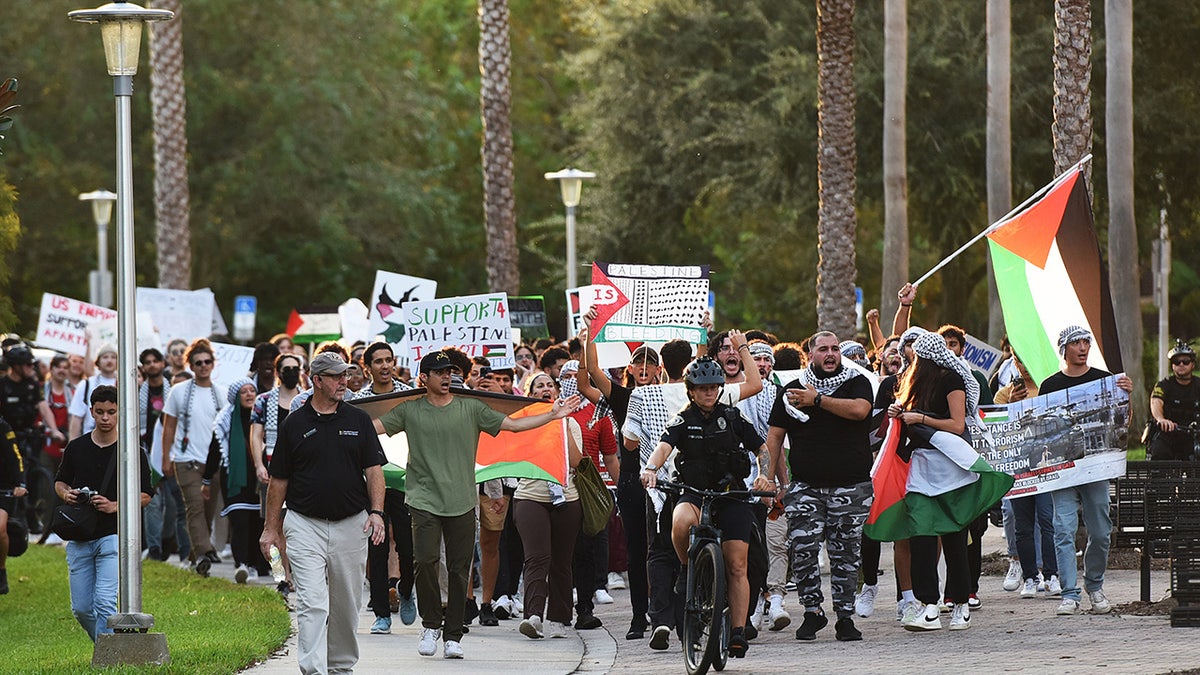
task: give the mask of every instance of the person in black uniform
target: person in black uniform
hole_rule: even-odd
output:
[[[754,453],[758,469],[753,488],[760,490],[774,490],[769,478],[770,456],[765,442],[739,410],[718,401],[726,378],[722,368],[712,357],[701,357],[687,367],[685,381],[690,402],[668,425],[641,475],[641,481],[648,489],[656,486],[656,473],[674,449],[679,453],[675,461],[680,481],[694,488],[708,490],[742,490],[751,468],[750,454]],[[744,633],[750,597],[747,569],[748,545],[754,525],[752,506],[748,501],[726,500],[713,503],[713,517],[722,534],[732,632],[728,654],[741,658],[749,646]],[[674,509],[672,524],[672,542],[682,564],[686,566],[690,529],[700,521],[700,498],[684,493]],[[686,568],[678,578],[687,579]]]
[[[4,419],[15,434],[17,444],[26,461],[39,462],[46,443],[46,429],[53,441],[65,443],[67,438],[57,427],[51,410],[44,397],[42,384],[37,375],[34,355],[28,346],[19,342],[4,353],[4,361],[10,366],[7,376],[0,377],[0,418]],[[31,510],[26,514],[31,532],[40,533],[44,524],[39,521],[36,513]],[[49,496],[33,494],[31,499],[41,499]]]
[[[0,491],[11,491],[11,496],[0,497],[0,595],[7,594],[10,589],[7,582],[6,563],[9,548],[8,523],[9,514],[14,512],[17,500],[25,495],[23,464],[21,456],[16,444],[15,435],[7,423],[0,417],[0,471]]]
[[[1195,442],[1192,435],[1184,430],[1191,424],[1200,422],[1200,381],[1193,376],[1196,355],[1192,347],[1180,340],[1168,353],[1172,374],[1156,384],[1151,393],[1150,408],[1152,417],[1158,428],[1152,433],[1148,446],[1148,453],[1153,460],[1183,460],[1196,459],[1193,455]]]

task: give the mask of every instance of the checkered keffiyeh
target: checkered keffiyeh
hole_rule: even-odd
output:
[[[1072,325],[1063,329],[1060,333],[1057,343],[1058,349],[1061,357],[1065,357],[1065,351],[1067,346],[1073,342],[1085,339],[1091,340],[1093,334],[1087,329],[1077,325]]]

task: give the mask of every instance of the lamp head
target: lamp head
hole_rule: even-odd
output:
[[[133,76],[137,71],[142,27],[144,23],[171,20],[175,14],[169,10],[147,9],[133,3],[119,0],[91,10],[77,10],[68,13],[68,18],[73,21],[100,24],[109,75],[117,76],[124,75]]]
[[[568,168],[563,170],[544,174],[546,180],[558,180],[560,184],[562,199],[565,206],[570,207],[579,206],[583,179],[589,179],[597,177],[595,173],[577,170],[573,168]]]
[[[91,202],[92,209],[95,223],[101,227],[105,227],[110,223],[113,206],[117,199],[117,194],[106,190],[98,190],[87,193],[83,193],[79,195],[79,200]]]

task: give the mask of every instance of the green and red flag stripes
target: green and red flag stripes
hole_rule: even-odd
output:
[[[1116,373],[1123,371],[1106,267],[1101,258],[1086,187],[1078,169],[1068,173],[1039,200],[1018,214],[994,226],[988,234],[994,273],[1001,302],[1009,340],[1037,383],[1059,370],[1058,335],[1063,328],[1076,325],[1086,328],[1093,334],[1096,344],[1089,357],[1089,364]]]
[[[294,309],[289,317],[286,330],[288,335],[294,343],[304,344],[321,342],[340,339],[342,335],[341,321],[337,306],[315,306]]]
[[[1012,476],[995,470],[960,436],[922,425],[904,426],[895,418],[889,421],[884,443],[872,472],[874,499],[864,529],[865,534],[878,541],[896,541],[922,535],[939,535],[960,531],[985,512],[1011,489],[1014,481]]]

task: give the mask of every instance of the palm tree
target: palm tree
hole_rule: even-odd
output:
[[[1093,127],[1090,104],[1091,52],[1092,54],[1090,0],[1055,0],[1055,35],[1053,59],[1054,73],[1053,132],[1053,154],[1056,175],[1063,172],[1091,152]],[[1090,165],[1084,168],[1087,186],[1091,192],[1091,172]]]
[[[987,106],[987,208],[989,223],[995,223],[1010,210],[1012,203],[1011,171],[1012,163],[1011,140],[1011,17],[1010,0],[988,0],[986,9],[987,21],[987,77],[988,83]],[[993,345],[1000,345],[1004,332],[1003,314],[993,273],[989,246],[988,261],[988,342]]]
[[[855,197],[856,183],[855,107],[856,99],[853,76],[855,37],[853,23],[855,0],[817,0],[818,104],[818,225],[817,316],[819,328],[832,331],[847,339],[855,333],[856,229]]]
[[[884,42],[883,161],[885,214],[880,311],[884,321],[889,321],[896,311],[896,290],[909,280],[909,247],[907,207],[906,139],[907,9],[907,0],[884,0]]]
[[[151,93],[155,157],[155,207],[158,283],[161,288],[190,289],[191,263],[188,175],[187,165],[186,102],[183,72],[182,24],[181,0],[156,0],[154,6],[175,12],[175,20],[151,24],[150,45]]]
[[[1114,306],[1114,313],[1122,350],[1122,360],[1134,382],[1134,411],[1146,411],[1142,368],[1143,337],[1138,284],[1140,278],[1138,244],[1134,207],[1134,141],[1132,67],[1133,57],[1132,0],[1105,0],[1106,74],[1106,163],[1109,215],[1108,253],[1110,269],[1122,272],[1110,275],[1110,288]]]
[[[483,170],[485,227],[488,253],[487,264],[489,289],[514,294],[519,292],[518,250],[516,240],[515,205],[513,186],[513,147],[510,115],[511,111],[509,13],[507,0],[479,0],[479,22],[480,26],[479,59],[481,78],[480,102],[483,131],[481,158]]]

